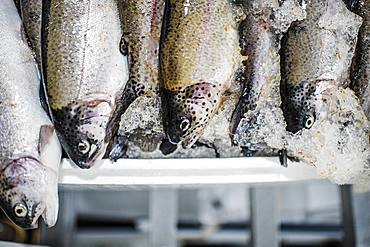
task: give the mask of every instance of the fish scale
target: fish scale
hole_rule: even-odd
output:
[[[1,171],[0,176],[0,205],[11,219],[20,226],[26,228],[37,228],[37,220],[41,214],[47,225],[51,226],[55,224],[58,209],[57,180],[58,169],[60,161],[61,151],[53,126],[47,114],[43,109],[40,102],[40,82],[38,76],[37,67],[26,41],[22,40],[21,28],[21,22],[12,0],[3,0],[0,12],[0,32],[1,36],[0,45],[0,164]],[[26,215],[18,218],[14,210],[17,206],[23,210],[27,210]]]
[[[67,0],[62,2],[54,0],[50,1],[44,0],[43,5],[43,13],[42,28],[43,32],[42,43],[43,47],[42,51],[43,77],[54,122],[63,146],[70,158],[81,168],[88,168],[101,159],[112,136],[111,129],[119,123],[115,122],[118,111],[122,91],[128,79],[128,72],[127,57],[122,55],[119,48],[122,33],[117,2],[113,0],[104,1],[92,0],[87,1]]]
[[[121,52],[128,55],[129,71],[129,79],[123,91],[117,116],[121,117],[133,102],[140,97],[157,97],[159,88],[158,73],[158,54],[160,34],[164,4],[164,0],[141,0],[137,1],[131,0],[123,0],[118,2],[120,11],[121,21],[124,33],[121,42]],[[126,146],[128,133],[124,133],[125,137],[119,135],[117,125],[112,131],[112,135],[115,137],[108,149],[110,160],[116,160],[124,155],[127,148]],[[155,146],[157,138],[150,138],[142,135],[142,141],[155,143],[151,146]],[[123,122],[120,124],[125,127],[127,123]],[[121,119],[117,118],[116,123]]]
[[[282,92],[281,90],[283,111],[287,124],[287,130],[294,133],[299,131],[304,128],[310,129],[315,122],[318,114],[316,109],[322,100],[318,99],[336,87],[349,85],[349,71],[350,63],[354,53],[353,47],[356,42],[358,29],[360,25],[361,21],[360,17],[350,12],[342,1],[330,0],[321,1],[317,0],[310,0],[307,4],[307,19],[293,23],[282,43],[282,64],[281,68],[282,74]],[[331,9],[339,9],[335,13]]]
[[[185,147],[190,147],[202,134],[209,121],[217,111],[221,103],[222,96],[230,87],[240,59],[238,44],[237,19],[234,14],[234,7],[230,1],[215,1],[199,0],[186,2],[180,1],[168,0],[165,7],[164,22],[162,32],[160,54],[160,75],[164,121],[164,129],[171,143],[181,143]]]
[[[22,24],[25,32],[27,36],[29,42],[35,54],[35,58],[38,64],[42,63],[41,62],[41,24],[42,4],[42,0],[21,0],[19,1],[21,12]]]

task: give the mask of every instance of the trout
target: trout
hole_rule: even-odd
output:
[[[200,0],[188,1],[167,0],[165,5],[164,22],[162,29],[160,52],[160,76],[163,111],[163,119],[164,129],[171,143],[176,144],[181,143],[184,148],[191,147],[203,133],[205,128],[222,103],[222,97],[230,87],[237,69],[240,50],[238,46],[238,23],[233,11],[234,7],[231,1],[220,1]]]
[[[282,64],[281,68],[282,74],[282,82],[281,89],[283,113],[287,124],[287,130],[293,133],[297,133],[304,128],[309,129],[314,125],[319,115],[319,107],[324,103],[323,99],[325,95],[329,94],[338,87],[346,87],[349,83],[349,69],[352,58],[354,54],[354,47],[356,43],[358,30],[361,24],[361,18],[348,10],[342,1],[332,0],[312,0],[307,3],[307,19],[293,23],[282,43]]]
[[[82,1],[78,0],[52,1],[44,0],[43,5],[42,28],[42,56],[43,78],[55,127],[65,151],[73,162],[82,168],[89,168],[99,161],[105,153],[108,144],[112,138],[112,131],[118,123],[116,121],[123,89],[128,79],[128,70],[127,57],[120,52],[120,42],[122,35],[118,6],[116,0],[108,0],[104,1],[94,0]]]
[[[21,22],[15,6],[12,0],[3,0],[0,9],[0,31],[1,35],[0,44],[1,55],[0,60],[0,177],[0,206],[14,223],[26,229],[36,228],[41,215],[48,226],[53,226],[56,222],[58,211],[58,172],[61,155],[61,148],[51,121],[41,105],[40,100],[40,82],[35,61],[32,56],[32,52],[26,41],[22,40],[21,29]]]

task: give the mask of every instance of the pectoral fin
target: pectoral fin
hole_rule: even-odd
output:
[[[40,129],[39,138],[38,149],[40,156],[40,160],[44,166],[51,168],[53,171],[57,172],[60,163],[61,155],[62,150],[60,145],[53,125],[49,124],[51,125],[42,125]]]

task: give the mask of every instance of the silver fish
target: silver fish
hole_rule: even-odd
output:
[[[81,168],[89,168],[102,158],[111,139],[113,126],[116,126],[117,114],[123,89],[128,79],[128,70],[127,57],[121,54],[119,45],[122,35],[122,31],[117,3],[115,0],[109,0],[103,1],[95,0],[79,1],[81,0],[50,1],[44,0],[43,4],[42,37],[42,55],[43,77],[55,126],[62,144],[70,159]]]
[[[161,40],[160,55],[160,72],[163,112],[164,129],[170,141],[175,144],[181,143],[184,148],[192,146],[203,133],[210,120],[218,110],[222,102],[223,95],[230,87],[240,59],[238,43],[238,23],[234,15],[232,1],[195,0],[191,1],[185,1],[167,0],[165,6],[164,21]]]
[[[0,31],[1,35],[0,44],[0,164],[0,205],[12,221],[24,228],[36,228],[38,219],[41,215],[48,226],[53,226],[56,222],[58,210],[57,177],[61,154],[61,148],[52,124],[40,103],[40,84],[36,64],[33,58],[32,53],[26,42],[22,40],[20,31],[21,23],[17,10],[12,0],[3,0],[0,9]]]
[[[287,125],[287,130],[294,133],[299,131],[304,128],[309,129],[313,126],[318,116],[319,111],[318,108],[323,101],[321,99],[323,95],[328,94],[335,88],[339,86],[347,86],[349,83],[349,69],[356,42],[358,30],[361,24],[361,18],[348,10],[342,1],[332,0],[312,0],[307,2],[307,19],[293,23],[282,43],[282,92],[283,110]]]

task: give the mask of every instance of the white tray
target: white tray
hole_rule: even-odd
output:
[[[89,169],[81,169],[72,164],[66,159],[63,160],[59,178],[60,184],[72,185],[74,184],[97,185],[186,185],[213,184],[252,183],[286,182],[302,180],[319,179],[315,168],[304,163],[288,162],[288,169],[281,166],[277,157],[252,157],[250,158],[234,158],[174,159],[120,159],[116,163],[112,163],[108,160],[104,160],[99,164]]]

